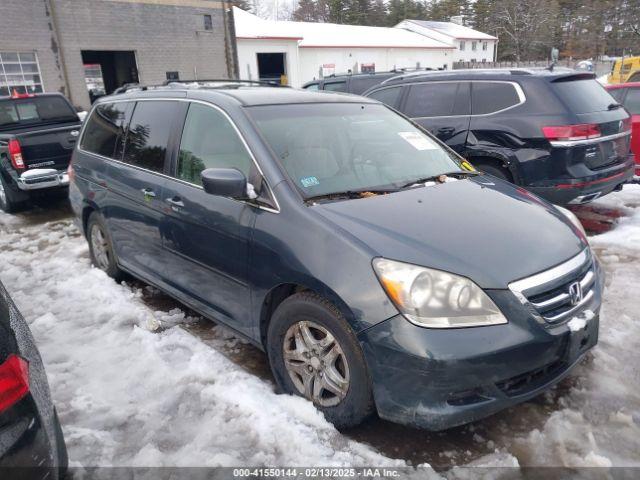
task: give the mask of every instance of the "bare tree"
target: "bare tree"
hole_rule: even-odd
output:
[[[555,0],[503,0],[495,3],[492,10],[491,21],[495,25],[495,30],[500,37],[503,54],[510,52],[517,62],[542,55],[553,45],[552,37],[553,27],[557,14],[557,4]]]

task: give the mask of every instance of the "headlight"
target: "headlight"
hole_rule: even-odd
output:
[[[490,298],[472,281],[464,277],[441,271],[376,257],[373,262],[374,269],[386,293],[404,316],[415,325],[432,328],[449,328],[494,325],[507,323],[506,319]]]
[[[563,207],[555,205],[555,207],[568,219],[569,219],[574,226],[581,232],[586,240],[587,238],[586,232],[582,224],[575,214],[569,210]]]

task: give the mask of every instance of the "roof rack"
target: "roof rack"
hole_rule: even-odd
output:
[[[258,80],[227,79],[219,79],[205,79],[183,80],[168,80],[164,82],[164,86],[169,86],[173,84],[209,84],[213,83],[232,84],[247,84],[259,86],[282,87],[289,87],[274,81]]]
[[[179,87],[187,88],[194,84],[199,87],[208,87],[213,88],[210,84],[217,83],[225,85],[233,84],[238,85],[249,85],[273,87],[289,87],[275,82],[250,80],[228,79],[199,79],[197,80],[168,80],[160,85],[144,85],[137,83],[128,83],[121,86],[114,90],[111,94],[119,94],[134,90],[146,91],[152,89],[163,89]]]

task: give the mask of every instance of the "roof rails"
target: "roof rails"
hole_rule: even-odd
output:
[[[244,84],[260,86],[279,87],[289,87],[274,81],[258,80],[227,79],[195,79],[193,80],[168,80],[164,82],[165,87],[174,84],[184,85],[195,84],[205,86],[210,86],[205,84],[219,83],[222,84],[236,84],[240,85]]]
[[[137,83],[128,83],[114,90],[111,94],[119,94],[134,90],[144,91],[152,89],[163,89],[180,87],[185,88],[195,87],[216,88],[213,84],[220,84],[217,88],[228,85],[250,85],[272,87],[289,87],[275,82],[250,80],[226,79],[199,79],[197,80],[168,80],[160,85],[144,85]]]

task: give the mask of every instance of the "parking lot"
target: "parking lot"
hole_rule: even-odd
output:
[[[611,466],[640,465],[640,318],[640,300],[635,287],[640,281],[640,187],[628,184],[622,192],[614,193],[577,212],[588,227],[599,232],[589,238],[607,273],[607,288],[602,312],[599,344],[571,375],[548,393],[479,422],[439,433],[410,429],[374,418],[359,427],[339,433],[306,399],[276,394],[265,355],[157,290],[133,279],[119,285],[90,265],[87,245],[75,225],[65,199],[47,203],[13,217],[0,212],[0,276],[30,325],[43,357],[73,466],[130,465],[185,466],[252,465],[430,465],[441,471],[456,465],[516,465]]]

